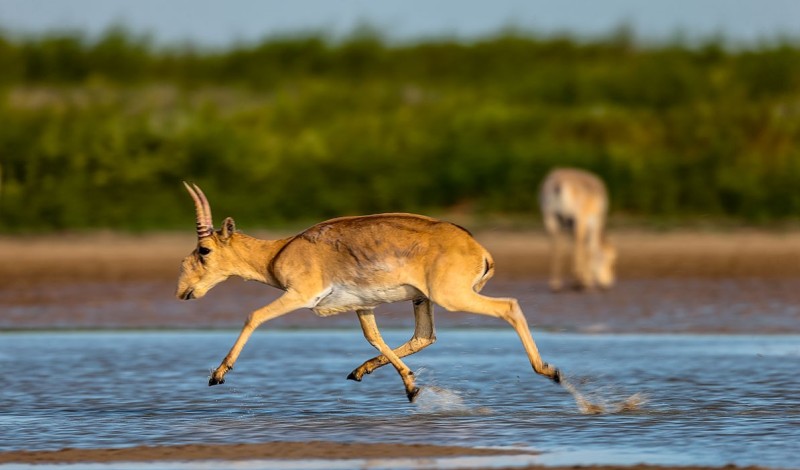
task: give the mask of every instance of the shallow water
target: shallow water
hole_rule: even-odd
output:
[[[635,409],[617,413],[583,414],[568,391],[533,373],[517,337],[511,329],[439,329],[437,344],[405,360],[415,371],[423,391],[414,405],[407,402],[401,381],[392,368],[382,368],[358,383],[344,379],[350,371],[376,353],[355,329],[257,331],[223,386],[207,387],[207,377],[237,337],[235,331],[24,332],[0,334],[0,363],[6,380],[0,394],[0,451],[205,443],[320,440],[517,447],[542,451],[541,463],[573,463],[738,464],[800,469],[800,336],[625,335],[535,334],[543,358],[561,368],[570,382],[591,401],[611,406],[639,393],[647,400]],[[411,333],[402,328],[383,332],[388,344],[397,345]]]

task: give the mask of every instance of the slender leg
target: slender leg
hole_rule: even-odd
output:
[[[588,265],[587,252],[587,229],[585,224],[576,219],[574,230],[574,250],[573,267],[574,275],[577,281],[578,288],[590,288],[592,283]]]
[[[220,365],[213,373],[209,381],[209,386],[224,383],[224,376],[234,365],[242,349],[255,329],[264,322],[286,314],[303,307],[307,302],[298,300],[300,299],[287,293],[268,305],[252,312],[249,316],[235,343]]]
[[[563,263],[562,259],[564,244],[563,234],[560,228],[558,221],[553,217],[548,217],[545,221],[545,226],[550,236],[551,245],[550,266],[550,275],[549,286],[552,291],[556,292],[561,290],[563,284],[562,279],[562,267]]]
[[[433,307],[432,302],[428,299],[419,299],[413,301],[415,320],[415,329],[412,338],[407,342],[392,351],[400,358],[405,357],[415,353],[434,343],[436,339],[435,334],[433,318]],[[351,380],[361,381],[364,375],[369,374],[390,362],[386,356],[381,354],[365,362],[349,374],[347,378]]]
[[[419,392],[419,388],[415,386],[413,373],[400,359],[395,353],[384,341],[381,336],[376,324],[373,310],[358,310],[357,313],[365,337],[370,344],[381,352],[396,369],[401,377],[405,386],[407,397],[412,403]]]
[[[587,245],[588,249],[586,265],[587,275],[589,282],[588,287],[593,288],[597,281],[597,258],[601,252],[601,245],[600,232],[595,226],[594,228],[589,229],[587,235]]]
[[[522,342],[532,367],[536,373],[548,377],[556,383],[560,383],[560,373],[558,369],[542,361],[541,357],[531,334],[525,317],[516,299],[508,298],[492,298],[470,291],[453,291],[448,292],[444,298],[434,296],[433,300],[449,310],[455,310],[497,317],[505,320],[514,328]],[[454,296],[452,292],[459,292]]]

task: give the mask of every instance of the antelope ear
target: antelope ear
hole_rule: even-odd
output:
[[[220,230],[220,237],[222,241],[228,241],[235,232],[235,223],[232,217],[228,217],[223,220],[222,226]]]

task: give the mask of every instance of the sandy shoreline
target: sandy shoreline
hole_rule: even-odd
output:
[[[142,236],[109,233],[11,237],[0,237],[0,283],[10,287],[49,282],[89,279],[115,280],[156,279],[176,279],[181,259],[193,249],[195,242],[194,234],[188,233],[147,234]],[[685,231],[665,232],[625,231],[613,233],[612,240],[619,249],[618,273],[621,278],[666,277],[800,277],[800,232],[739,231],[707,232]],[[495,257],[498,278],[521,278],[546,276],[550,245],[542,232],[485,231],[476,233],[476,237]],[[286,233],[252,233],[263,238],[283,237]]]
[[[272,442],[253,444],[199,444],[164,446],[142,446],[114,449],[79,449],[71,448],[54,451],[24,451],[0,452],[0,463],[63,463],[86,462],[137,462],[161,460],[177,461],[198,460],[248,460],[271,459],[350,459],[427,458],[461,456],[519,455],[529,452],[478,448],[416,444],[373,444],[308,441],[306,442]]]
[[[770,334],[800,332],[800,288],[800,232],[618,232],[613,235],[620,252],[617,287],[609,291],[592,293],[566,292],[552,296],[546,285],[549,243],[541,232],[477,232],[477,238],[494,254],[497,273],[483,292],[490,296],[519,298],[533,328],[578,332],[755,333]],[[193,233],[141,235],[104,234],[0,238],[0,330],[65,329],[238,328],[247,313],[275,299],[281,291],[259,284],[233,279],[219,286],[201,301],[179,302],[174,294],[180,261],[196,244]],[[352,327],[358,323],[348,313],[322,319],[303,309],[270,322],[273,327]],[[439,325],[461,327],[503,326],[490,320],[438,309]],[[380,307],[383,326],[409,327],[413,319],[405,302]],[[266,238],[282,234],[257,234]]]
[[[77,449],[71,448],[54,451],[22,451],[0,452],[0,464],[52,464],[146,462],[183,462],[200,461],[291,460],[295,462],[306,460],[344,460],[354,459],[384,462],[394,459],[417,459],[428,464],[434,459],[461,457],[493,457],[535,455],[521,450],[513,450],[415,444],[349,443],[309,441],[305,442],[270,442],[254,444],[204,444],[161,446],[140,446],[116,449]],[[583,468],[606,470],[620,469],[635,470],[679,469],[688,470],[749,468],[754,469],[761,467],[739,467],[728,465],[717,467],[695,466],[665,466],[637,464],[633,465],[585,465],[555,466],[533,465],[508,467],[519,469],[544,469],[557,470]],[[476,460],[469,468],[481,468],[480,460]]]

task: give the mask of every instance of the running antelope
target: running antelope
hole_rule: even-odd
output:
[[[573,270],[577,287],[592,289],[596,284],[603,288],[610,288],[614,282],[614,265],[616,258],[616,250],[605,237],[605,224],[608,207],[608,199],[606,187],[600,178],[586,171],[576,169],[564,168],[551,171],[541,185],[539,201],[545,227],[550,236],[552,245],[550,286],[553,291],[561,290],[562,284],[561,272],[562,266],[563,237],[564,233],[572,234],[574,240],[573,257]]]
[[[464,229],[454,224],[419,215],[397,213],[339,218],[320,223],[294,236],[274,241],[257,239],[236,231],[233,218],[226,218],[219,230],[214,230],[209,202],[198,186],[185,184],[194,201],[196,210],[197,248],[183,260],[176,295],[180,299],[202,298],[211,288],[231,276],[262,282],[285,291],[277,300],[251,313],[232,348],[209,379],[209,385],[222,384],[227,372],[232,369],[243,347],[255,329],[264,322],[302,308],[308,308],[321,317],[349,311],[356,312],[367,341],[381,353],[352,371],[347,378],[357,381],[390,362],[400,375],[409,401],[413,401],[419,391],[412,371],[400,360],[434,343],[433,302],[451,311],[462,311],[501,318],[510,323],[519,335],[534,371],[558,383],[561,377],[558,369],[542,361],[530,332],[526,319],[516,299],[486,297],[478,293],[494,273],[494,263],[490,254]],[[415,318],[414,334],[409,341],[395,349],[389,348],[382,338],[375,321],[374,310],[379,304],[412,300]]]

